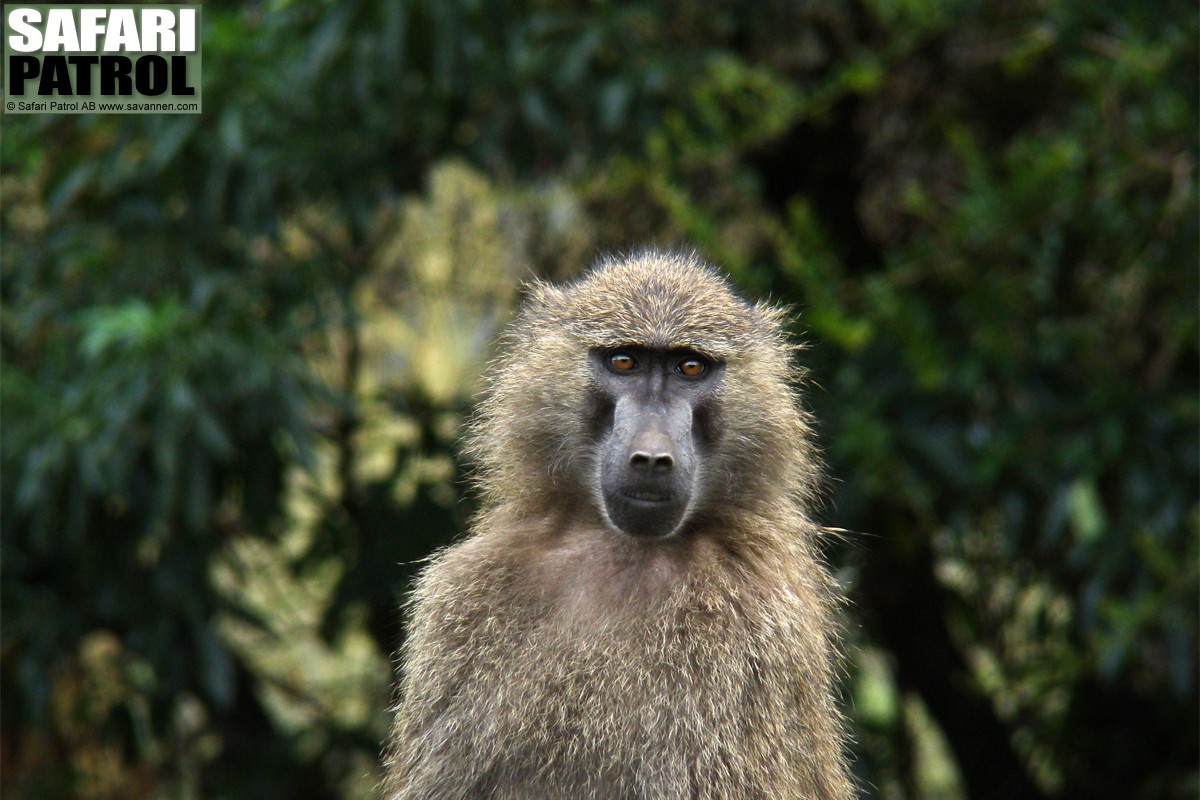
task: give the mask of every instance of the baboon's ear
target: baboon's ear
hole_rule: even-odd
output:
[[[790,307],[775,305],[761,300],[752,307],[752,314],[761,331],[765,334],[774,336],[787,329],[793,320],[794,313]]]
[[[535,314],[542,311],[561,307],[565,301],[565,293],[559,288],[547,282],[536,279],[526,285],[526,296],[523,304],[526,312]]]

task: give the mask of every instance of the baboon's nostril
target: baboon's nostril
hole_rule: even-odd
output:
[[[663,473],[670,472],[675,465],[674,443],[670,437],[660,431],[643,431],[637,435],[631,443],[629,459],[630,466],[633,470],[645,473],[650,472]]]
[[[639,450],[630,455],[630,466],[637,470],[644,471],[652,468],[658,472],[667,472],[674,468],[674,457],[669,453],[651,453]]]

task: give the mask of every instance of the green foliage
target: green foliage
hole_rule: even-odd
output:
[[[454,445],[490,344],[528,275],[567,276],[600,250],[648,243],[696,246],[751,292],[796,304],[832,484],[825,522],[852,531],[830,555],[852,598],[847,694],[858,738],[857,768],[872,797],[1197,797],[1197,772],[1198,376],[1197,10],[1182,4],[885,2],[807,4],[355,2],[205,8],[205,113],[199,117],[25,116],[6,120],[1,165],[0,377],[3,556],[0,560],[3,788],[15,797],[368,797],[382,736],[402,589],[422,557],[461,533],[471,505]]]

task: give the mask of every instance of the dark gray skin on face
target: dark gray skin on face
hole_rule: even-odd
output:
[[[603,510],[608,521],[621,532],[639,538],[664,538],[681,530],[695,492],[705,445],[707,410],[720,379],[721,365],[693,351],[652,349],[632,346],[592,352],[591,357],[594,383],[598,397],[593,427],[598,437],[599,486]]]

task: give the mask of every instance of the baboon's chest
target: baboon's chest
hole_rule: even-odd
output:
[[[488,718],[486,726],[455,726],[465,748],[488,754],[494,787],[539,785],[546,797],[555,797],[556,788],[590,786],[596,791],[574,796],[655,797],[664,795],[654,788],[689,786],[701,775],[733,775],[723,743],[745,742],[764,728],[763,720],[779,711],[777,702],[765,694],[761,671],[764,658],[770,658],[751,624],[733,603],[715,606],[688,596],[684,588],[676,588],[657,608],[645,602],[633,602],[624,610],[582,619],[570,608],[552,605],[528,611],[545,615],[534,624],[525,623],[521,636],[496,652],[505,681],[488,685],[463,686],[464,713],[479,713],[480,702],[466,699],[484,697]]]
[[[742,574],[695,548],[611,552],[585,541],[539,552],[539,560],[506,560],[496,566],[503,579],[483,581],[496,591],[457,594],[448,608],[430,611],[432,618],[465,620],[474,633],[458,628],[462,640],[425,701],[444,763],[475,764],[471,779],[482,797],[707,797],[704,787],[743,785],[722,797],[770,797],[753,788],[770,785],[773,763],[782,770],[794,712],[793,683],[800,671],[782,630],[783,616],[774,614]]]

